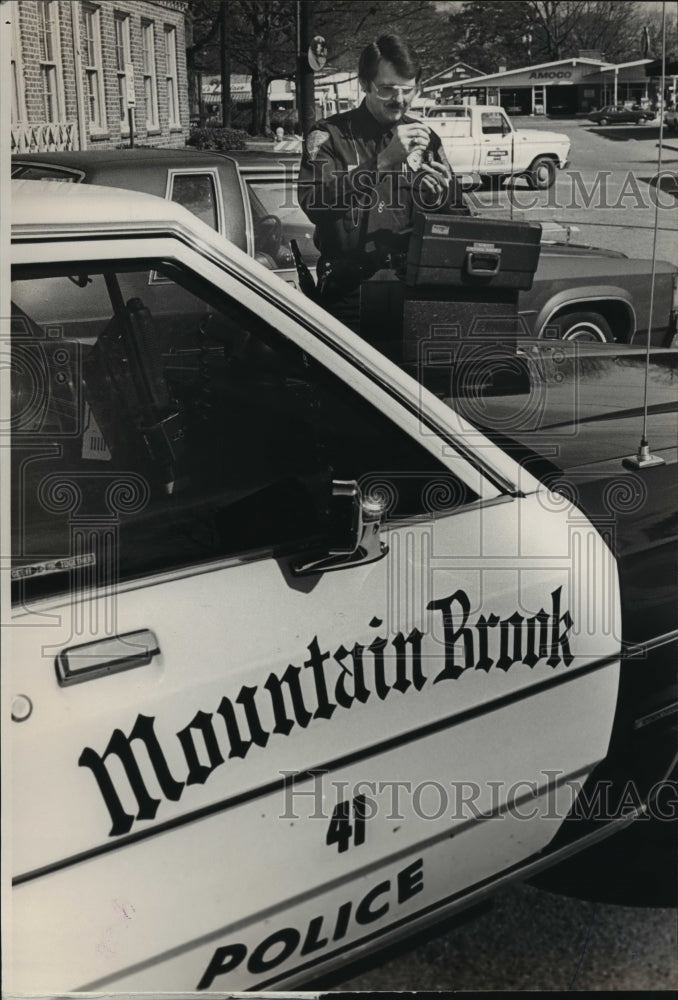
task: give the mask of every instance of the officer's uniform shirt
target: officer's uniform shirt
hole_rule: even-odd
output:
[[[377,158],[393,138],[397,125],[411,123],[419,120],[407,115],[392,125],[383,125],[374,118],[363,101],[359,107],[318,122],[310,132],[305,142],[298,182],[299,200],[302,208],[316,227],[315,242],[324,260],[345,259],[355,252],[400,249],[398,235],[411,228],[414,208],[435,211],[464,205],[458,183],[453,179],[444,205],[432,204],[432,194],[417,187],[417,163],[407,164],[395,171],[377,173]],[[448,166],[439,136],[432,130],[424,156]]]

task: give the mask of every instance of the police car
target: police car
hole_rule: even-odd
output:
[[[550,345],[524,362],[530,385],[487,402],[437,399],[317,306],[180,207],[152,196],[87,186],[22,181],[12,195],[12,619],[5,631],[6,691],[11,708],[11,861],[13,877],[10,953],[5,956],[5,988],[19,993],[266,990],[299,985],[478,901],[509,879],[533,877],[663,805],[675,749],[675,611],[670,584],[675,527],[666,508],[666,485],[675,474],[675,352],[653,358],[651,428],[665,465],[630,472],[619,459],[635,450],[645,367],[637,353],[596,355]]]

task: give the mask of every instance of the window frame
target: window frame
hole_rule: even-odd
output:
[[[164,27],[165,60],[166,64],[166,83],[168,118],[169,129],[181,129],[181,120],[179,100],[177,56],[177,34],[175,25],[166,25]]]
[[[86,4],[83,8],[84,41],[83,50],[86,87],[87,122],[89,134],[93,136],[101,135],[107,133],[107,119],[103,69],[101,26],[101,9],[97,6]],[[93,118],[93,109],[98,113]]]
[[[120,109],[120,126],[121,134],[129,135],[129,119],[127,105],[127,76],[125,68],[127,64],[132,62],[131,49],[131,19],[130,14],[115,10],[114,15],[115,49],[116,57],[116,69],[118,93],[118,98]],[[117,33],[120,27],[122,36]]]
[[[155,41],[155,22],[151,20],[141,19],[142,60],[142,72],[144,84],[145,116],[146,131],[157,131],[159,127],[159,113]],[[150,48],[146,43],[150,39]]]
[[[56,123],[65,120],[65,99],[61,50],[58,0],[39,0],[37,11],[38,15],[38,45],[40,76],[40,90],[45,122]]]
[[[216,224],[214,231],[222,234],[224,230],[224,207],[218,167],[206,167],[204,168],[172,168],[168,170],[165,199],[178,205],[186,206],[172,198],[174,183],[177,177],[194,177],[207,175],[211,178],[214,192]]]

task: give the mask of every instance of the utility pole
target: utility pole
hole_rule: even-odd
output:
[[[297,90],[296,101],[299,118],[299,124],[303,137],[307,136],[315,120],[315,107],[314,74],[308,59],[308,53],[311,40],[311,14],[312,10],[310,0],[297,0],[297,63],[296,86]]]
[[[231,127],[231,100],[230,77],[231,70],[230,47],[227,40],[228,36],[227,14],[228,6],[228,0],[221,0],[220,13],[220,66],[222,113],[222,125],[227,128]]]

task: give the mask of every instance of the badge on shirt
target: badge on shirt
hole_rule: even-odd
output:
[[[306,146],[307,154],[310,160],[314,160],[317,156],[322,146],[329,139],[329,133],[326,132],[319,129],[316,129],[310,132],[306,140]]]

